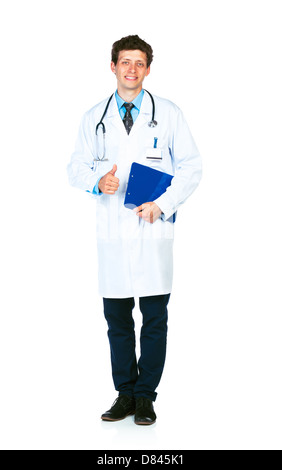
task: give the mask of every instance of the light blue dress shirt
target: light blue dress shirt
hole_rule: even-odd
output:
[[[133,105],[134,103],[134,108],[132,108],[131,113],[133,121],[134,123],[137,118],[139,114],[144,94],[144,89],[142,89],[140,93],[137,96],[132,102]],[[116,89],[115,96],[120,116],[123,121],[126,111],[123,105],[127,102],[121,98],[118,94],[117,90]],[[95,195],[101,194],[98,187],[99,182],[101,178],[99,178],[93,190],[93,194],[97,194]]]
[[[139,114],[144,94],[144,90],[142,89],[140,93],[137,96],[131,103],[135,106],[134,107],[131,111],[133,121],[134,123]],[[126,111],[123,105],[127,102],[124,100],[119,96],[117,90],[115,93],[117,104],[121,118],[123,121]]]

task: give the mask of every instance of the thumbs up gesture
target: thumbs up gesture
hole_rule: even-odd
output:
[[[114,164],[112,170],[111,170],[105,175],[100,179],[98,186],[100,191],[104,193],[105,194],[114,194],[117,190],[119,186],[119,180],[115,175],[115,174],[117,170],[117,166],[118,165]]]

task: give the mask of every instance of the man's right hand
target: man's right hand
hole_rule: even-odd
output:
[[[115,175],[115,174],[117,170],[117,166],[118,165],[114,164],[112,170],[102,177],[99,182],[98,187],[101,192],[105,194],[114,194],[117,190],[119,186],[119,180]]]

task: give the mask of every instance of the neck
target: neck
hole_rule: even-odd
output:
[[[118,94],[124,101],[129,103],[133,101],[138,95],[141,92],[142,88],[142,87],[136,90],[131,90],[125,89],[118,87]]]

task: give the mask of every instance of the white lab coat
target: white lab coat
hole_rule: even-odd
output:
[[[97,155],[97,145],[95,133],[96,126],[102,117],[108,98],[85,113],[82,119],[74,152],[68,166],[69,184],[92,193],[97,180],[113,168],[113,163],[117,165],[116,177],[120,179],[118,191],[113,195],[104,194],[95,196],[97,203],[96,217],[97,221],[97,233],[99,292],[105,298],[118,298],[139,297],[166,294],[171,293],[173,270],[173,242],[174,224],[168,220],[195,189],[201,179],[201,158],[181,111],[174,103],[154,95],[156,110],[155,118],[159,124],[153,129],[148,126],[152,113],[152,104],[149,95],[145,92],[139,114],[128,136],[119,113],[115,97],[111,101],[104,122],[106,129],[105,149],[107,161],[94,161]],[[123,204],[132,162],[137,162],[174,175],[171,186],[155,201],[164,214],[153,224],[146,222],[138,217],[132,210],[125,208]],[[156,145],[162,149],[162,160],[146,160],[147,149],[153,149],[155,136],[158,140]]]

